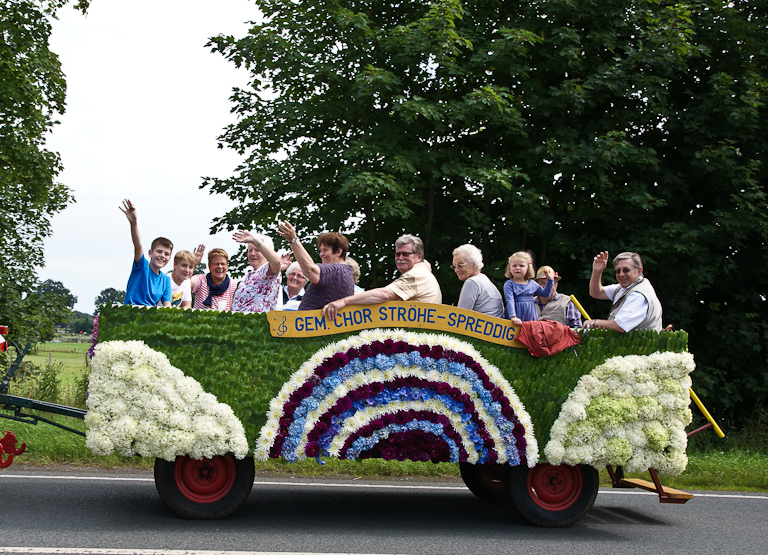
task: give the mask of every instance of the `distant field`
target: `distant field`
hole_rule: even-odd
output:
[[[50,342],[38,344],[37,348],[26,355],[23,360],[44,368],[50,359],[52,364],[61,363],[62,369],[60,374],[63,384],[69,385],[82,375],[83,371],[87,369],[86,354],[91,345],[90,336],[82,338],[82,342]],[[13,351],[11,357],[16,356]]]

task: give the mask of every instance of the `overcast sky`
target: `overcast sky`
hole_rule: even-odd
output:
[[[45,244],[46,267],[40,270],[39,278],[61,281],[78,299],[74,309],[92,314],[95,297],[105,288],[125,289],[132,262],[133,249],[127,220],[118,208],[123,198],[130,198],[137,207],[142,240],[146,252],[154,236],[170,237],[176,249],[192,250],[200,242],[210,248],[223,247],[232,255],[237,247],[227,232],[210,237],[211,218],[222,215],[234,204],[226,198],[198,190],[202,176],[231,176],[240,159],[233,151],[217,149],[217,137],[228,123],[234,122],[229,97],[233,86],[247,83],[248,74],[204,47],[209,37],[222,33],[245,36],[249,22],[260,17],[255,5],[249,0],[93,0],[86,17],[67,6],[53,23],[51,49],[59,55],[67,81],[67,110],[47,143],[62,156],[64,170],[58,180],[73,189],[77,201],[53,218],[53,235]]]

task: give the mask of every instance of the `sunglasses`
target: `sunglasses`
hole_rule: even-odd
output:
[[[636,269],[634,268],[617,268],[614,270],[616,275],[623,274],[628,274]]]

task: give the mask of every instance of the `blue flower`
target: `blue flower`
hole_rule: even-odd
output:
[[[313,390],[312,397],[318,400],[322,400],[326,397],[328,393],[328,389],[322,384],[318,384]]]
[[[397,364],[399,364],[403,366],[410,366],[411,364],[409,360],[409,357],[407,353],[398,353],[394,355],[394,360],[395,360]]]

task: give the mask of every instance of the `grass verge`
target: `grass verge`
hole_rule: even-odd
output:
[[[678,489],[689,490],[725,490],[759,492],[768,492],[768,454],[745,449],[731,448],[727,450],[689,451],[689,466],[682,475],[675,477],[662,477],[662,484]],[[6,419],[0,421],[3,430],[9,430],[15,433],[19,442],[27,442],[26,452],[16,459],[31,465],[62,464],[75,464],[108,468],[119,467],[152,468],[155,460],[113,455],[104,457],[92,455],[86,447],[84,438],[44,423],[35,426]],[[293,464],[280,459],[257,463],[256,472],[303,477],[411,477],[425,479],[460,479],[458,465],[447,463],[436,464],[426,463],[387,461],[371,459],[358,462],[330,459],[321,464],[313,459]],[[61,418],[63,424],[84,431],[84,422],[75,419]],[[601,470],[601,486],[609,486],[610,482],[606,470]],[[646,473],[627,473],[627,477],[651,479]]]

